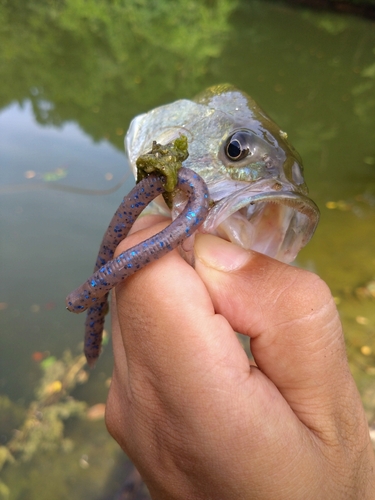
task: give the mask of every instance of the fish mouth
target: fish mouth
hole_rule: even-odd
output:
[[[284,191],[255,193],[249,186],[236,193],[217,201],[210,211],[200,230],[201,232],[213,234],[247,249],[251,249],[286,263],[292,262],[302,248],[306,245],[313,235],[319,220],[319,210],[316,204],[309,198],[301,194],[290,191]]]

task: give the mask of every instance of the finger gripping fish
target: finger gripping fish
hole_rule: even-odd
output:
[[[93,365],[99,355],[104,318],[108,308],[107,301],[110,289],[134,272],[178,246],[188,262],[193,263],[194,231],[213,234],[246,248],[255,250],[285,262],[292,262],[300,250],[312,237],[319,220],[319,209],[307,195],[308,191],[304,179],[301,158],[287,140],[287,136],[259,107],[249,96],[229,85],[219,85],[208,89],[193,100],[181,100],[155,109],[133,119],[125,139],[125,147],[130,163],[139,183],[124,199],[113,219],[103,239],[93,276],[67,298],[67,309],[79,313],[88,308],[85,339],[85,352],[89,364]],[[154,199],[152,210],[172,218],[173,222],[162,232],[113,259],[114,251],[121,240],[125,238],[139,214]],[[186,137],[189,144],[189,155],[186,149]],[[158,174],[151,173],[157,164]]]

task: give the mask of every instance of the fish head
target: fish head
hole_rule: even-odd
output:
[[[244,248],[258,251],[284,262],[292,262],[299,251],[312,237],[319,219],[319,209],[307,195],[308,191],[304,178],[302,161],[298,153],[288,141],[287,136],[248,95],[227,84],[211,87],[192,100],[182,100],[160,107],[133,120],[125,140],[130,162],[134,170],[136,158],[148,151],[153,140],[163,144],[172,141],[181,134],[188,136],[189,156],[183,165],[198,173],[205,181],[209,189],[211,206],[208,216],[199,231],[217,235]],[[174,218],[180,213],[187,200],[181,192],[174,199],[172,214]]]
[[[307,194],[308,190],[304,180],[302,161],[301,157],[287,139],[287,134],[277,126],[250,96],[228,84],[211,87],[197,96],[194,101],[214,111],[210,117],[211,127],[207,127],[207,118],[203,126],[206,131],[205,137],[201,137],[201,142],[206,144],[206,150],[211,144],[221,164],[219,169],[234,181],[254,182],[263,179],[274,179],[291,185],[302,194]],[[212,126],[221,131],[215,137],[208,133]],[[202,158],[204,151],[199,151]]]

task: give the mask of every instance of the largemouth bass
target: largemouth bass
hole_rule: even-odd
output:
[[[199,174],[208,186],[211,206],[208,216],[199,231],[217,235],[245,248],[255,250],[285,262],[292,262],[300,250],[312,237],[319,220],[319,210],[313,201],[307,197],[308,190],[304,179],[302,161],[299,155],[287,139],[287,134],[281,130],[249,96],[230,85],[225,84],[211,87],[192,100],[183,99],[157,108],[133,119],[125,138],[125,149],[135,176],[137,157],[149,151],[153,141],[163,144],[171,142],[182,134],[188,137],[189,156],[183,165]],[[181,193],[175,196],[172,211],[172,218],[176,218],[186,202],[186,196]],[[169,216],[171,212],[160,197],[154,210]]]
[[[125,197],[111,221],[102,241],[93,275],[82,285],[67,297],[66,304],[70,311],[78,313],[88,309],[85,337],[85,353],[89,364],[93,365],[99,356],[105,315],[108,309],[108,294],[113,287],[141,268],[179,246],[189,263],[194,263],[193,244],[195,231],[217,235],[245,248],[258,251],[285,262],[291,262],[313,235],[319,219],[319,209],[308,196],[300,156],[288,142],[286,135],[258,106],[249,96],[227,84],[210,88],[192,100],[180,100],[137,117],[132,122],[125,139],[125,147],[134,173],[138,176],[137,168],[142,164],[146,172],[134,189]],[[157,201],[151,210],[171,216],[173,221],[168,227],[156,235],[113,258],[116,247],[126,236],[137,217],[155,197]],[[170,185],[170,179],[163,174],[170,165],[177,166],[176,184]],[[160,194],[171,189],[166,204]],[[163,175],[148,173],[156,166]]]

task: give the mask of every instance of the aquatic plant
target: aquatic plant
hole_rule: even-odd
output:
[[[35,390],[35,398],[26,410],[21,409],[5,396],[0,396],[0,408],[7,410],[1,413],[2,417],[0,424],[2,428],[9,424],[7,415],[14,415],[18,416],[18,422],[13,422],[17,427],[12,438],[4,446],[0,447],[0,469],[7,463],[23,462],[31,460],[35,454],[59,448],[68,449],[72,447],[72,443],[64,438],[64,421],[72,417],[84,417],[87,406],[85,402],[75,400],[70,394],[77,383],[85,382],[88,377],[83,368],[86,361],[83,355],[73,357],[70,352],[66,351],[61,359],[50,357],[45,359],[41,366],[43,374]],[[20,420],[20,412],[24,417],[22,424]]]

